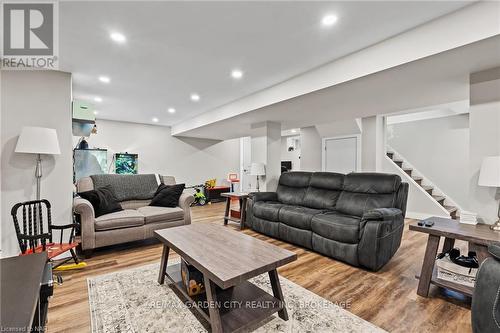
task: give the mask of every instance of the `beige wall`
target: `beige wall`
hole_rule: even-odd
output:
[[[41,184],[41,195],[52,203],[52,216],[54,224],[65,224],[70,223],[72,215],[72,146],[71,123],[71,74],[55,71],[1,71],[1,203],[1,244],[2,256],[12,256],[18,254],[19,250],[12,219],[10,215],[10,209],[15,203],[30,200],[35,198],[35,180],[34,175],[36,159],[35,155],[14,153],[18,137],[23,126],[36,126],[52,128],[56,129],[62,155],[50,156],[43,156],[43,176]]]

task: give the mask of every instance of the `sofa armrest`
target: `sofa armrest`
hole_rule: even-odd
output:
[[[488,246],[488,252],[496,259],[500,261],[500,242],[496,242],[491,244]]]
[[[249,197],[253,202],[262,201],[277,201],[277,193],[275,192],[251,192],[253,193],[249,193]]]
[[[81,233],[81,245],[83,250],[87,250],[95,248],[95,213],[93,207],[89,201],[80,197],[76,197],[73,201],[73,210],[75,213],[80,215],[81,227],[80,225]]]
[[[403,218],[403,214],[401,210],[397,208],[376,208],[378,209],[373,209],[368,211],[363,214],[362,219],[364,221],[389,221]]]
[[[360,241],[358,245],[358,260],[361,265],[374,271],[378,270],[388,262],[396,252],[400,245],[404,226],[404,220],[402,211],[396,208],[381,208],[371,210],[362,215]]]
[[[190,194],[186,193],[182,193],[179,199],[179,201],[178,205],[184,212],[184,220],[185,224],[191,224],[191,206],[190,206],[194,201],[194,196]]]

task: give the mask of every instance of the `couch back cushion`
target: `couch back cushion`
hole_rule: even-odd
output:
[[[282,203],[292,205],[302,205],[306,191],[309,185],[312,173],[310,172],[286,172],[281,174],[277,190],[277,194],[278,200]]]
[[[378,208],[394,208],[396,204],[397,192],[401,184],[401,179],[398,175],[378,173],[349,173],[344,179],[343,190],[338,199],[336,206],[336,210],[344,214],[362,217],[363,213],[371,209]]]
[[[334,209],[341,192],[343,188],[344,178],[343,174],[328,172],[316,172],[311,175],[309,186],[306,191],[303,203],[304,206],[317,209]]]
[[[89,176],[91,177],[94,188],[98,188],[110,185],[115,196],[119,201],[138,200],[147,200],[152,199],[159,184],[159,178],[154,174],[120,175],[122,174],[101,174]]]

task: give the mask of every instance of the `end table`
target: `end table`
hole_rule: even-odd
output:
[[[240,223],[240,229],[244,229],[244,225],[246,217],[246,205],[248,197],[248,193],[232,192],[221,193],[221,197],[226,197],[226,205],[224,219],[224,225],[227,225],[229,221]],[[237,198],[239,200],[240,210],[240,217],[239,219],[231,217],[230,211],[231,201],[232,198]]]
[[[473,292],[473,288],[444,280],[438,278],[435,262],[441,236],[445,238],[442,252],[446,252],[453,248],[456,239],[469,242],[469,250],[476,252],[479,263],[480,263],[490,256],[487,249],[488,245],[494,242],[500,242],[500,233],[490,230],[489,226],[482,224],[472,225],[460,223],[456,220],[446,218],[432,217],[426,220],[432,220],[435,224],[431,227],[419,226],[417,221],[412,222],[408,225],[410,230],[426,233],[429,234],[420,276],[416,276],[419,280],[417,294],[424,297],[428,296],[429,289],[431,284],[450,289],[461,293],[468,296],[472,296]]]

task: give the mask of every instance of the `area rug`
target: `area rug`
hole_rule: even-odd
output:
[[[167,285],[159,285],[157,281],[159,269],[159,263],[143,266],[99,276],[87,279],[92,328],[93,333],[186,332],[205,332],[210,331],[208,323],[193,309],[189,309],[179,297],[176,292]],[[257,332],[384,332],[383,330],[364,320],[335,304],[323,298],[280,276],[280,280],[289,316],[289,321],[284,321],[276,314],[248,330]],[[272,295],[272,290],[267,273],[249,280],[254,284]],[[171,260],[170,264],[174,264],[176,260]]]

